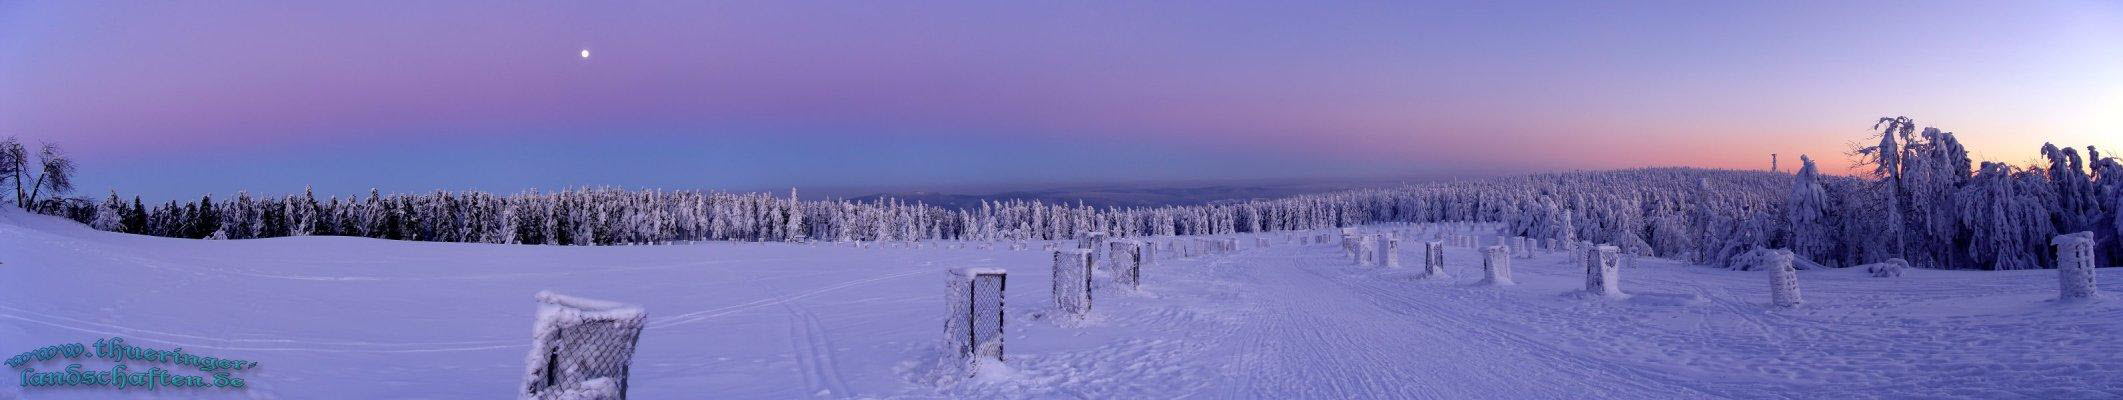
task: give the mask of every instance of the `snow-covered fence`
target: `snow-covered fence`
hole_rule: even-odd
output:
[[[2056,247],[2060,288],[2060,298],[2065,299],[2089,298],[2098,296],[2095,278],[2095,260],[2093,252],[2096,242],[2091,231],[2056,236],[2052,241],[2052,245]]]
[[[1602,245],[1587,247],[1586,256],[1582,258],[1586,269],[1586,291],[1591,294],[1605,296],[1619,296],[1623,294],[1620,290],[1618,284],[1618,255],[1619,249],[1613,246]]]
[[[1090,310],[1092,299],[1091,289],[1092,265],[1091,251],[1087,249],[1070,249],[1054,251],[1053,260],[1052,289],[1057,311],[1070,315],[1082,315]]]
[[[524,385],[518,397],[528,399],[625,399],[630,363],[646,318],[645,312],[636,306],[613,302],[572,297],[542,291],[535,296],[540,304],[534,329],[531,350],[528,355]]]
[[[1398,249],[1400,240],[1397,238],[1389,237],[1384,240],[1383,244],[1379,250],[1378,258],[1384,267],[1394,268],[1398,268],[1402,266],[1398,256]]]
[[[1494,285],[1510,285],[1514,283],[1511,277],[1509,249],[1504,246],[1489,246],[1482,249],[1483,255],[1483,264],[1485,272],[1483,283]]]
[[[1444,261],[1444,251],[1445,243],[1441,241],[1430,241],[1424,243],[1425,247],[1425,272],[1424,277],[1432,279],[1441,279],[1449,277],[1445,270]]]
[[[1004,355],[1004,305],[1007,271],[995,268],[961,268],[950,270],[947,291],[948,318],[946,322],[946,344],[954,360],[966,366],[969,374],[977,370],[977,362],[1002,362]]]
[[[1139,289],[1140,271],[1142,263],[1141,243],[1130,240],[1112,241],[1107,267],[1114,276],[1114,281],[1131,289]]]
[[[1793,264],[1795,256],[1791,251],[1781,249],[1764,252],[1755,257],[1754,261],[1758,263],[1757,268],[1770,271],[1771,277],[1771,290],[1772,304],[1781,307],[1791,307],[1802,303],[1801,293],[1798,283],[1797,271]]]

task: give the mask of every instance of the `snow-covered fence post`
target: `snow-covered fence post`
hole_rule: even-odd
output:
[[[1052,289],[1057,311],[1072,316],[1080,316],[1090,310],[1092,301],[1091,284],[1092,252],[1088,249],[1067,249],[1054,252],[1053,260]]]
[[[1142,265],[1149,265],[1155,263],[1157,253],[1158,254],[1156,242],[1142,242],[1138,248],[1140,255],[1140,260]]]
[[[1526,236],[1515,236],[1513,239],[1513,245],[1517,258],[1528,259],[1533,258],[1534,254],[1530,242]]]
[[[1619,289],[1618,282],[1618,248],[1606,245],[1599,245],[1586,249],[1585,256],[1581,258],[1586,268],[1586,291],[1591,294],[1603,296],[1619,296],[1623,294]]]
[[[1140,243],[1130,240],[1111,242],[1110,257],[1107,267],[1113,274],[1116,282],[1126,286],[1131,289],[1139,289],[1140,269],[1142,263],[1142,259],[1140,251]]]
[[[1402,266],[1399,259],[1398,254],[1399,239],[1389,237],[1384,240],[1383,246],[1379,249],[1378,258],[1384,267],[1393,268],[1398,268]]]
[[[645,312],[637,306],[605,301],[571,297],[543,291],[534,296],[540,303],[522,391],[518,397],[528,399],[625,399],[630,363],[646,318]]]
[[[1763,251],[1755,260],[1758,268],[1768,270],[1771,275],[1772,303],[1779,307],[1791,307],[1802,303],[1801,295],[1796,270],[1793,265],[1794,254],[1788,250],[1779,250]]]
[[[977,364],[983,362],[1001,362],[1004,355],[1004,291],[1006,287],[1007,271],[995,268],[962,268],[949,270],[947,286],[947,302],[949,317],[946,322],[946,343],[955,361],[966,367],[968,374],[978,371]]]
[[[2092,231],[2056,236],[2052,241],[2052,245],[2056,246],[2061,299],[2073,299],[2090,298],[2098,296],[2095,278],[2095,260],[2093,252],[2096,243]]]
[[[1445,243],[1441,241],[1430,241],[1424,243],[1425,247],[1425,272],[1424,277],[1431,279],[1442,279],[1450,277],[1445,271],[1444,260],[1444,251]]]
[[[1379,246],[1377,235],[1363,235],[1358,240],[1358,248],[1354,255],[1357,266],[1377,266],[1378,261],[1376,257]]]
[[[1354,259],[1356,256],[1356,240],[1354,236],[1346,233],[1341,236],[1340,244],[1346,258],[1347,257]]]
[[[1095,265],[1099,257],[1104,253],[1103,249],[1108,235],[1104,232],[1086,232],[1079,238],[1078,247],[1080,249],[1090,250],[1093,264]]]
[[[1509,248],[1502,246],[1489,246],[1482,249],[1483,255],[1483,264],[1485,272],[1483,283],[1494,285],[1510,285],[1514,283],[1511,277]]]

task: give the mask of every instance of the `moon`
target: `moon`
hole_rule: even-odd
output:
[[[590,51],[586,49],[584,49],[580,51],[580,57],[584,59],[588,59],[590,56]]]

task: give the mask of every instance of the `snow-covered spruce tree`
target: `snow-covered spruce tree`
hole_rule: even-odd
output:
[[[2096,232],[2097,247],[2096,254],[2103,259],[2114,260],[2123,259],[2123,161],[2113,157],[2103,157],[2100,151],[2093,146],[2088,146],[2089,159],[2092,165],[2090,169],[2095,183],[2095,192],[2098,199],[2105,199],[2104,215],[2092,230]]]
[[[1957,214],[1961,208],[1955,195],[1958,188],[1964,185],[1971,175],[1969,155],[1952,133],[1933,128],[1925,128],[1917,140],[1905,144],[1903,191],[1907,193],[1909,205],[1907,212],[1910,225],[1911,252],[1928,264],[1944,268],[1959,268],[1968,263],[1965,253],[1957,250],[1965,248],[1965,237],[1961,232]]]
[[[2050,182],[2055,185],[2056,204],[2054,221],[2059,231],[2072,232],[2088,230],[2098,223],[2101,205],[2092,182],[2085,169],[2085,163],[2076,150],[2068,147],[2060,149],[2052,144],[2045,143],[2041,150],[2043,155],[2050,163],[2046,171]]]
[[[107,231],[121,231],[125,230],[123,218],[123,203],[119,201],[116,192],[112,191],[105,201],[97,207],[95,217],[90,226],[95,229]]]
[[[22,188],[25,184],[23,177],[26,172],[27,160],[27,155],[19,139],[11,136],[6,138],[0,138],[0,186],[12,182],[13,203],[16,207],[27,208],[26,191]]]
[[[1995,270],[2007,270],[2040,268],[2044,259],[2035,253],[2041,250],[2042,238],[2052,236],[2055,230],[2050,219],[2049,203],[2041,192],[2051,189],[2048,184],[2029,184],[2028,180],[2039,179],[2039,175],[2024,173],[2002,163],[1984,162],[1977,175],[1956,194],[1962,207],[1960,218],[1969,235],[1968,255],[1976,265]]]
[[[1794,177],[1793,186],[1786,210],[1793,253],[1799,256],[1817,260],[1828,254],[1833,239],[1829,235],[1829,228],[1826,224],[1825,218],[1827,203],[1827,195],[1820,183],[1816,164],[1807,155],[1800,155],[1802,165]]]
[[[1882,196],[1880,201],[1885,205],[1886,227],[1894,257],[1906,257],[1903,215],[1903,169],[1904,149],[1901,143],[1908,142],[1915,123],[1909,117],[1883,117],[1875,124],[1874,129],[1880,129],[1878,145],[1857,149],[1855,153],[1863,163],[1874,166],[1873,175],[1882,179],[1881,186]]]

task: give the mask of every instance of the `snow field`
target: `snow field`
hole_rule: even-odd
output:
[[[517,392],[531,341],[523,328],[537,313],[529,294],[544,290],[635,304],[649,312],[631,369],[628,394],[640,398],[1585,398],[2114,398],[2123,393],[2123,301],[2056,302],[2057,271],[1953,271],[1907,269],[1899,279],[1881,279],[1860,268],[1796,271],[1807,283],[1807,302],[1794,308],[1773,305],[1768,271],[1733,271],[1647,257],[1617,280],[1631,289],[1627,298],[1582,298],[1586,264],[1573,252],[1511,260],[1516,286],[1481,286],[1483,255],[1475,248],[1440,246],[1444,270],[1459,278],[1401,280],[1392,268],[1356,267],[1331,242],[1269,247],[1157,260],[1142,268],[1139,291],[1093,279],[1097,305],[1080,319],[1048,318],[1051,273],[1017,274],[1004,302],[1005,362],[980,364],[972,377],[943,373],[947,302],[936,273],[962,267],[1033,267],[1053,263],[1051,251],[877,242],[860,247],[819,244],[717,243],[657,246],[577,247],[418,243],[332,237],[197,241],[110,234],[45,217],[0,214],[0,343],[7,352],[118,335],[145,344],[260,360],[244,398],[493,398]],[[103,398],[102,391],[25,389],[0,374],[0,397]],[[1147,242],[1210,244],[1214,239],[1150,237]],[[1321,230],[1291,233],[1298,238],[1336,233]]]

